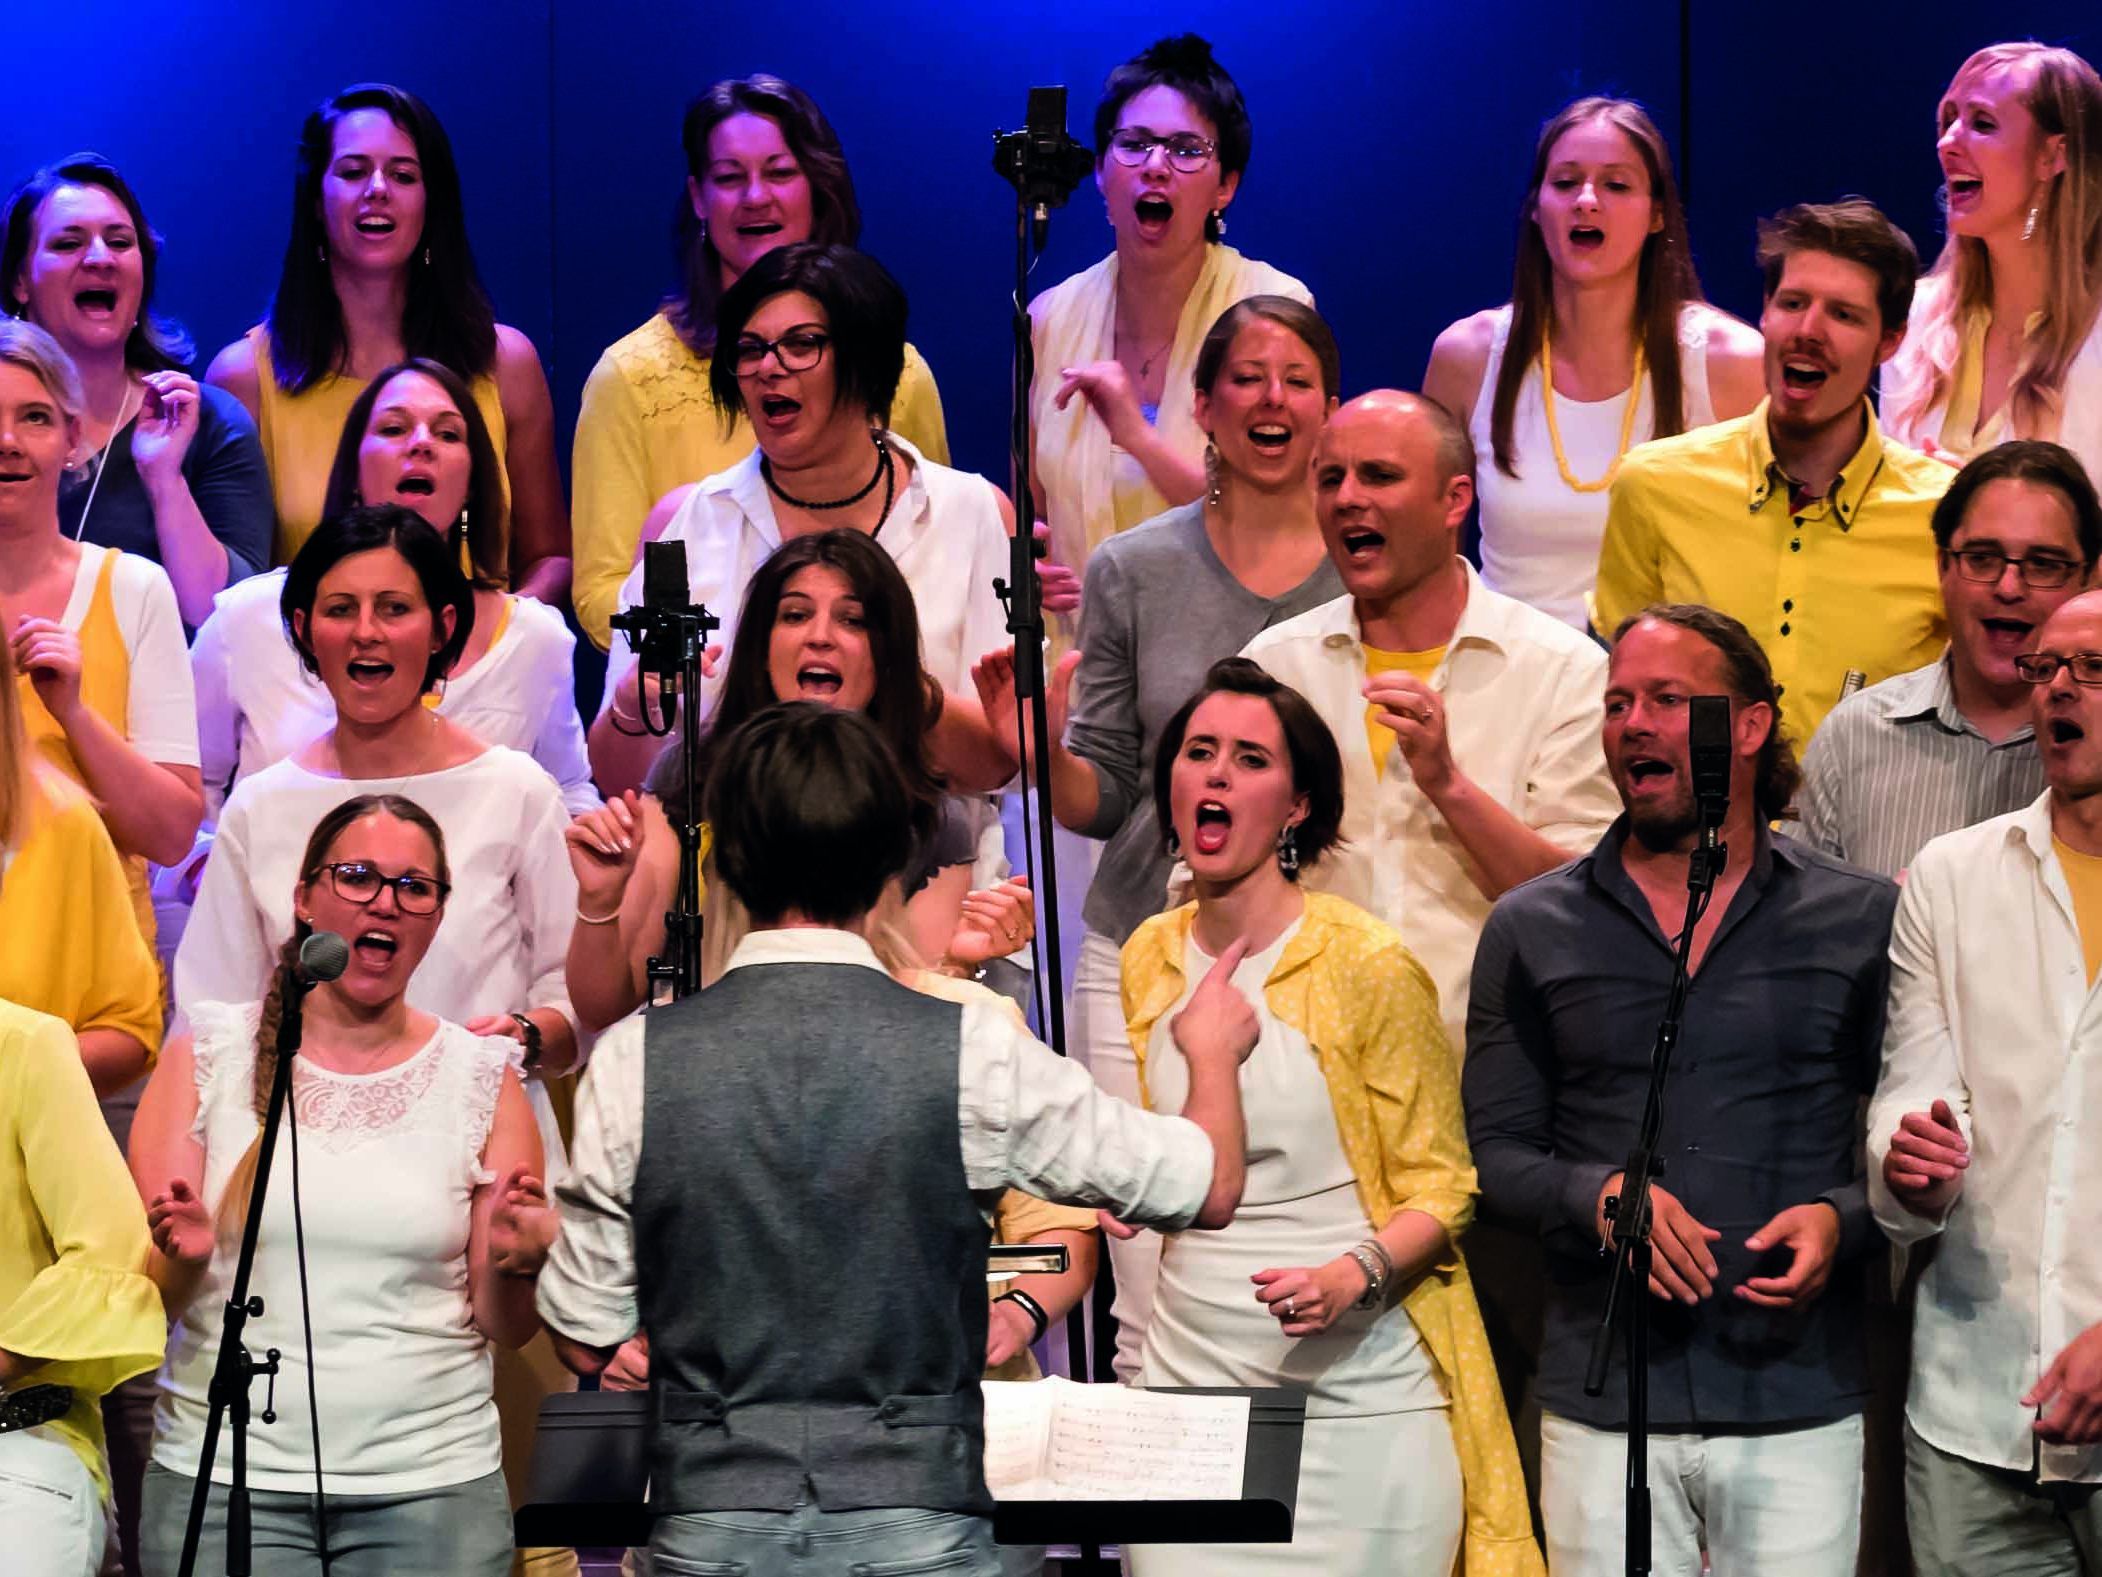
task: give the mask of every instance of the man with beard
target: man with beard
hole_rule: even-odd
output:
[[[1889,1048],[1869,1117],[1870,1195],[1877,1219],[1898,1243],[1940,1240],[1920,1282],[1905,1441],[1907,1504],[1914,1560],[1921,1577],[2013,1572],[2091,1577],[2102,1572],[2102,1249],[2094,1228],[2094,1202],[2102,1177],[2102,1017],[2094,984],[2102,967],[2102,592],[2063,603],[2017,663],[2028,686],[2047,790],[2028,807],[1935,839],[1913,860],[1892,934]]]
[[[1887,680],[1841,702],[1807,746],[1799,808],[1804,840],[1856,865],[1897,877],[1930,839],[2027,806],[2043,790],[2043,769],[2030,721],[2032,690],[2015,667],[2052,611],[2084,589],[2102,552],[2102,505],[2076,456],[2054,442],[2015,439],[1987,450],[1962,468],[1931,517],[1950,641],[1948,651],[1926,666]]]
[[[1902,340],[1919,264],[1911,241],[1866,200],[1792,207],[1759,227],[1758,258],[1764,272],[1765,400],[1748,416],[1637,446],[1626,455],[1613,482],[1593,601],[1593,627],[1603,636],[1650,602],[1699,602],[1745,622],[1768,652],[1795,739],[1807,740],[1844,692],[1853,671],[1872,684],[1938,656],[1946,634],[1928,519],[1954,474],[1949,467],[1883,437],[1868,397],[1872,377]]]
[[[1640,1123],[1654,1038],[1688,901],[1686,870],[1699,837],[1689,759],[1689,698],[1714,694],[1730,699],[1730,788],[1724,869],[1693,938],[1692,981],[1664,1110],[1661,1181],[1653,1186],[1649,1467],[1657,1570],[1697,1574],[1704,1545],[1716,1570],[1849,1577],[1856,1567],[1865,1379],[1860,1268],[1876,1237],[1859,1162],[1859,1101],[1872,1085],[1881,1045],[1893,885],[1770,832],[1767,823],[1789,801],[1797,775],[1765,655],[1740,623],[1708,608],[1669,604],[1645,609],[1617,630],[1605,696],[1604,751],[1625,811],[1590,855],[1508,892],[1488,919],[1475,963],[1462,1089],[1484,1203],[1540,1232],[1550,1260],[1545,1336],[1540,1358],[1543,1502],[1550,1568],[1562,1577],[1622,1571],[1627,1391],[1620,1344],[1601,1396],[1584,1396],[1582,1378],[1612,1267],[1606,1211]]]

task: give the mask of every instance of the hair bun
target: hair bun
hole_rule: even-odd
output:
[[[1165,72],[1195,76],[1205,76],[1217,67],[1212,45],[1205,37],[1192,32],[1159,39],[1145,50],[1140,59],[1148,67]]]

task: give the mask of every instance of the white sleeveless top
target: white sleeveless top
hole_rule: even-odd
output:
[[[370,1075],[342,1075],[296,1060],[289,1120],[296,1120],[324,1483],[331,1494],[391,1494],[433,1490],[482,1478],[500,1466],[500,1442],[488,1343],[471,1322],[467,1256],[473,1190],[494,1180],[479,1161],[515,1042],[477,1037],[443,1019],[431,1040],[406,1062]],[[249,1350],[280,1349],[273,1424],[261,1423],[267,1379],[258,1378],[248,1439],[250,1483],[256,1489],[311,1494],[314,1485],[305,1342],[295,1251],[290,1133],[280,1131],[251,1284],[265,1311],[248,1323]],[[251,1097],[259,1003],[191,1005],[198,1112],[191,1136],[205,1148],[203,1202],[216,1213],[229,1176],[259,1132]],[[197,1293],[171,1332],[156,1407],[153,1460],[181,1475],[196,1473],[238,1242],[220,1245]],[[222,1438],[213,1481],[230,1482],[229,1444]]]
[[[1609,492],[1577,493],[1561,481],[1547,424],[1537,363],[1527,369],[1514,406],[1512,440],[1517,477],[1506,475],[1495,463],[1491,431],[1495,390],[1510,331],[1511,310],[1508,304],[1497,311],[1491,348],[1469,426],[1477,452],[1476,487],[1480,505],[1482,579],[1489,588],[1527,603],[1580,630],[1587,627],[1586,597],[1593,586],[1608,507]],[[1580,481],[1603,478],[1616,459],[1629,391],[1602,401],[1579,402],[1557,394],[1554,407],[1565,456]],[[1708,383],[1707,340],[1713,309],[1691,303],[1681,310],[1679,338],[1687,429],[1716,421]],[[1649,440],[1654,426],[1653,382],[1646,372],[1639,388],[1630,445]]]

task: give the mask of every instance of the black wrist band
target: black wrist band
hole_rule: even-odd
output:
[[[522,1069],[526,1076],[531,1076],[539,1069],[544,1053],[543,1033],[537,1023],[524,1013],[515,1012],[510,1015],[520,1028],[524,1050],[521,1060]]]
[[[1034,1329],[1030,1341],[1031,1345],[1043,1338],[1048,1328],[1049,1318],[1044,1308],[1029,1294],[1018,1289],[1006,1292],[997,1301],[1010,1301],[1019,1305],[1032,1321]]]

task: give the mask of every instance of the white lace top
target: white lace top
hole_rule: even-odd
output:
[[[480,1159],[515,1042],[477,1037],[442,1019],[432,1039],[406,1062],[370,1075],[345,1075],[295,1061],[289,1126],[296,1121],[322,1464],[330,1493],[395,1494],[455,1485],[497,1470],[500,1451],[488,1348],[470,1317],[467,1256],[473,1190],[492,1180]],[[261,1423],[268,1381],[255,1382],[248,1444],[251,1488],[312,1494],[314,1485],[306,1358],[294,1234],[291,1132],[284,1131],[275,1152],[252,1285],[265,1310],[248,1323],[249,1351],[281,1350],[273,1424]],[[199,1112],[191,1134],[205,1149],[203,1200],[216,1212],[232,1171],[258,1135],[253,1099],[254,1046],[260,1006],[204,1002],[190,1007]],[[196,1473],[238,1237],[230,1232],[170,1336],[156,1412],[153,1460],[184,1476]],[[228,1445],[223,1436],[213,1479],[230,1480]]]

